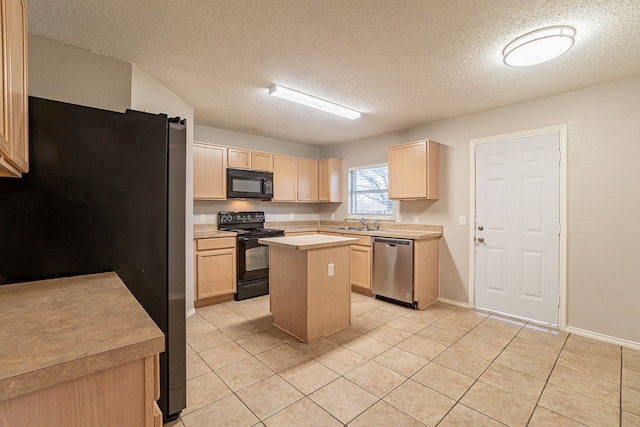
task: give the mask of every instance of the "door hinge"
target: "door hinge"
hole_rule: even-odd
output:
[[[561,223],[558,223],[558,235],[561,235]]]
[[[558,295],[557,298],[557,306],[560,307],[561,299],[560,295]]]
[[[559,149],[558,151],[558,162],[561,162],[561,157],[562,153]]]

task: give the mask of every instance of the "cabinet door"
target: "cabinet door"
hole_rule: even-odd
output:
[[[437,200],[439,196],[439,143],[429,140],[425,140],[389,147],[388,152],[389,182],[389,199],[428,199]]]
[[[319,162],[319,202],[342,202],[342,161],[339,159],[332,158],[328,159],[324,159]]]
[[[26,18],[26,7],[23,0],[7,0],[2,2],[1,30],[2,58],[2,110],[0,114],[0,176],[19,176],[24,172],[28,172],[28,136],[27,59]]]
[[[318,161],[308,159],[298,158],[297,161],[297,200],[305,202],[318,202]]]
[[[296,158],[283,156],[274,155],[274,184],[273,201],[283,201],[294,202],[298,199],[296,197],[297,179],[297,163]]]
[[[247,170],[251,169],[251,151],[247,150],[232,148],[228,147],[227,164],[228,168],[247,169]]]
[[[205,200],[226,199],[226,161],[227,153],[225,147],[193,142],[193,169],[194,177],[193,181],[194,191],[194,199]]]
[[[350,245],[350,280],[351,284],[369,290],[371,289],[371,247],[358,245]]]
[[[251,166],[252,170],[256,170],[263,171],[273,172],[273,155],[268,153],[256,152],[251,152]]]
[[[197,299],[232,293],[236,291],[236,253],[235,248],[227,248],[208,251],[197,252]]]

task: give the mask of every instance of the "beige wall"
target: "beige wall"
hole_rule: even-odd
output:
[[[121,112],[130,107],[131,99],[131,64],[123,61],[95,54],[85,50],[40,36],[28,34],[28,77],[29,95],[37,97]]]
[[[637,165],[640,154],[640,75],[630,78],[538,100],[419,126],[411,129],[348,143],[323,147],[321,157],[340,157],[344,159],[344,168],[386,161],[386,146],[429,137],[443,144],[441,155],[441,199],[435,202],[399,202],[399,208],[405,222],[410,221],[413,214],[419,214],[420,222],[444,224],[444,236],[441,242],[441,296],[464,302],[468,301],[468,244],[469,226],[458,226],[457,221],[460,215],[469,215],[469,141],[473,139],[568,123],[568,289],[567,326],[640,344],[639,312],[640,290],[640,264],[636,259],[640,230],[636,222],[640,217],[640,169]],[[321,217],[326,220],[332,211],[337,217],[346,215],[347,205],[322,207]]]

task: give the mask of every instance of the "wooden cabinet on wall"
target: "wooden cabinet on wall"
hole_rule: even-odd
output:
[[[267,153],[251,151],[251,169],[254,170],[273,172],[273,154]]]
[[[424,199],[437,200],[439,196],[439,143],[431,140],[423,140],[395,146],[388,147],[389,199],[409,200],[416,199]]]
[[[319,176],[318,169],[318,161],[309,159],[299,158],[297,160],[297,201],[304,202],[318,202],[318,189],[319,191],[318,180]]]
[[[240,149],[228,147],[227,152],[227,167],[231,168],[244,169],[251,169],[251,151],[247,150]]]
[[[219,238],[214,238],[196,239],[194,244],[195,248],[195,300],[201,300],[206,298],[219,297],[226,297],[230,298],[236,290],[236,238],[232,237],[223,237]],[[201,306],[207,304],[198,304]]]
[[[273,201],[288,202],[297,202],[297,158],[293,157],[274,155],[273,162],[274,167],[273,173],[274,182]]]
[[[19,177],[29,169],[28,158],[28,112],[27,69],[26,8],[24,0],[0,0],[0,45],[2,61],[1,73],[2,95],[0,102],[0,176],[13,177]]]
[[[334,158],[319,160],[319,202],[342,202],[342,160]]]
[[[227,167],[232,168],[251,170],[273,172],[273,154],[260,152],[228,147],[227,163]]]
[[[195,142],[193,144],[193,198],[196,200],[222,200],[226,199],[226,179],[227,157],[227,147]]]

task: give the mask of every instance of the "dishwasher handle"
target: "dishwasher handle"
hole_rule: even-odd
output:
[[[386,246],[394,247],[398,245],[414,246],[413,245],[414,241],[411,239],[402,239],[390,238],[378,237],[374,237],[373,239],[373,243],[382,243],[388,245]]]

